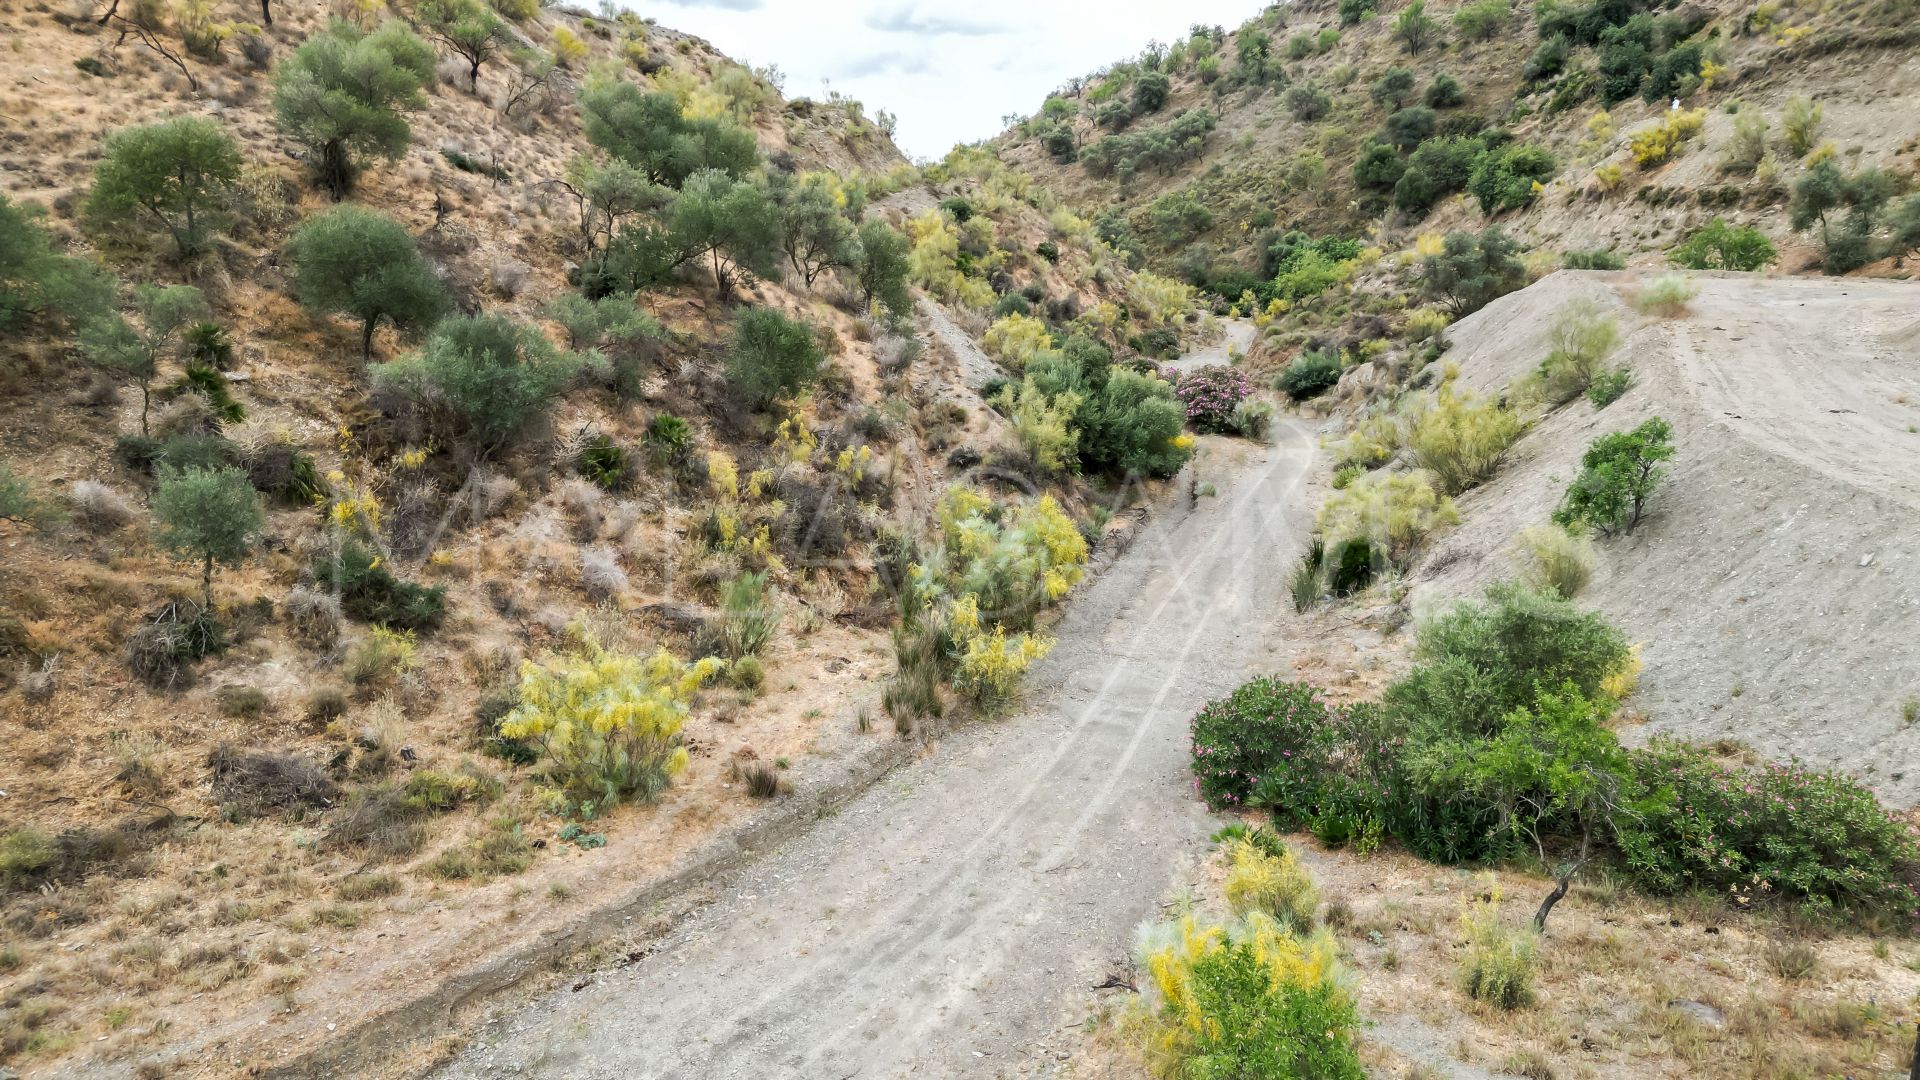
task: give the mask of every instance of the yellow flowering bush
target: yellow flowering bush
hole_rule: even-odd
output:
[[[983,347],[988,353],[1005,361],[1017,371],[1023,370],[1036,354],[1052,347],[1052,336],[1043,320],[1015,312],[1002,317],[990,325],[982,339]]]
[[[1151,932],[1143,949],[1154,1005],[1136,1025],[1149,1067],[1155,1076],[1169,1078],[1203,1075],[1273,1077],[1277,1080],[1361,1080],[1365,1075],[1358,1061],[1352,1033],[1358,1022],[1349,972],[1338,960],[1338,945],[1325,931],[1304,939],[1290,935],[1272,919],[1257,913],[1231,926],[1202,924],[1191,914]]]
[[[1403,563],[1415,544],[1436,528],[1457,522],[1458,515],[1451,501],[1439,493],[1424,469],[1407,472],[1370,472],[1352,480],[1346,487],[1331,494],[1319,513],[1317,525],[1327,551],[1336,551],[1349,542],[1363,541],[1395,563]]]
[[[578,654],[554,658],[544,665],[527,661],[520,670],[520,704],[499,722],[500,735],[530,743],[540,749],[548,778],[571,797],[608,806],[633,795],[652,799],[687,765],[687,754],[679,735],[697,688],[724,669],[725,662],[711,656],[689,664],[662,649],[647,657],[615,652],[588,642]]]
[[[1674,111],[1658,124],[1634,133],[1629,140],[1629,148],[1635,163],[1644,169],[1664,163],[1678,155],[1684,144],[1701,132],[1707,115],[1704,109]]]
[[[964,596],[954,604],[949,615],[948,629],[958,656],[952,680],[957,688],[989,706],[1004,703],[1012,697],[1019,680],[1030,666],[1048,653],[1054,644],[1051,639],[1032,632],[1019,632],[1009,636],[1002,627],[984,628],[980,620],[977,601],[971,596]]]

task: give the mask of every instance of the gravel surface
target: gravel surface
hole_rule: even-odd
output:
[[[1025,706],[1017,715],[967,726],[806,835],[737,876],[719,900],[676,927],[648,957],[495,1020],[439,1076],[850,1078],[1034,1075],[1051,1071],[1076,1048],[1093,987],[1124,963],[1134,932],[1194,870],[1215,824],[1192,797],[1187,765],[1187,722],[1198,706],[1255,673],[1281,666],[1266,615],[1285,602],[1284,578],[1308,524],[1298,493],[1316,450],[1305,428],[1280,424],[1272,446],[1208,440],[1219,496],[1153,520],[1125,555],[1083,590],[1057,628],[1057,648],[1031,674]]]

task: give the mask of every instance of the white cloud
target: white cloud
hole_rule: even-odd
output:
[[[827,87],[863,101],[871,114],[884,107],[899,118],[897,140],[911,156],[936,159],[957,143],[989,138],[1001,129],[1003,115],[1032,113],[1048,93],[1073,77],[1139,52],[1150,40],[1177,41],[1193,23],[1222,24],[1230,30],[1265,7],[1261,0],[1189,0],[1176,6],[1161,0],[971,0],[967,3],[892,0],[620,0],[626,6],[669,27],[703,37],[741,63],[778,66],[786,75],[787,95],[823,97]],[[743,2],[764,5],[750,11],[739,7]]]

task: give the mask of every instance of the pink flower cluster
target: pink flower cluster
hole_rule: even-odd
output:
[[[1254,386],[1244,371],[1223,365],[1212,365],[1196,369],[1179,377],[1175,385],[1175,394],[1183,404],[1188,421],[1197,432],[1230,432],[1236,405],[1253,394]]]

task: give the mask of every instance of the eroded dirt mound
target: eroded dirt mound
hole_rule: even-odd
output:
[[[1547,415],[1517,446],[1496,479],[1458,499],[1463,524],[1438,542],[1416,571],[1418,604],[1468,592],[1511,572],[1514,535],[1548,518],[1592,439],[1660,415],[1672,424],[1676,456],[1646,520],[1632,535],[1601,541],[1599,571],[1580,599],[1608,613],[1642,646],[1646,667],[1634,704],[1648,716],[1645,733],[1670,732],[1697,740],[1737,739],[1773,757],[1795,756],[1852,770],[1897,805],[1920,803],[1920,768],[1907,768],[1920,750],[1920,726],[1905,716],[1920,692],[1912,641],[1920,591],[1920,285],[1891,282],[1762,279],[1744,275],[1697,275],[1700,292],[1686,315],[1664,321],[1641,316],[1628,303],[1645,282],[1636,275],[1561,272],[1458,323],[1447,358],[1470,387],[1497,392],[1540,360],[1553,316],[1576,296],[1591,296],[1617,312],[1624,340],[1613,361],[1631,366],[1636,382],[1624,397],[1598,412],[1584,398]]]

